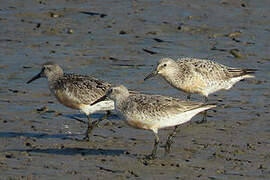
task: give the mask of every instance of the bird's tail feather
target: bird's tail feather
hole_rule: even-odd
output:
[[[255,76],[251,74],[253,74],[258,70],[256,69],[229,69],[229,72],[233,74],[234,77],[237,77],[244,76],[248,78],[249,77],[253,77]]]

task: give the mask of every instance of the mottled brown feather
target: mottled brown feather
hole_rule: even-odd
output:
[[[61,103],[69,107],[71,106],[64,102],[62,102],[68,100],[73,104],[90,104],[106,94],[106,91],[110,88],[110,84],[104,81],[88,76],[72,74],[64,74],[64,75],[52,83],[50,88],[57,98]]]

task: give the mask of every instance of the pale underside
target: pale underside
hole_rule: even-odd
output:
[[[161,116],[151,116],[154,114],[148,114],[137,112],[139,113],[127,113],[123,116],[127,123],[129,125],[135,128],[142,129],[151,130],[155,132],[156,133],[158,133],[158,130],[162,128],[170,127],[182,124],[187,122],[191,120],[192,117],[201,112],[210,108],[212,107],[210,106],[205,106],[203,107],[191,110],[186,112],[182,112],[177,114],[169,114],[169,111],[166,115],[159,117]]]

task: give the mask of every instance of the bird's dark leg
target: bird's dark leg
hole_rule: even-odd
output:
[[[180,128],[179,130],[179,125],[177,125],[176,127],[175,125],[173,132],[169,134],[169,135],[166,142],[165,147],[165,154],[163,155],[167,156],[171,151],[171,146],[173,143],[173,139],[177,133],[178,131],[179,133]],[[191,96],[190,92],[187,96],[187,100],[190,101],[191,97]]]
[[[203,100],[204,98],[204,103],[207,103],[208,101],[208,99],[205,95],[204,97]]]
[[[207,121],[207,110],[206,110],[201,114],[203,114],[203,118],[202,121],[198,122],[199,124],[204,123],[208,122]],[[208,99],[205,95],[204,97],[203,100],[204,98],[204,103],[207,103],[208,101]]]
[[[159,138],[157,133],[155,132],[154,131],[155,139],[153,149],[151,154],[146,157],[148,159],[156,159],[157,148],[159,143]]]
[[[179,130],[180,125],[176,125],[178,126],[175,126],[173,131],[171,132],[173,133],[170,133],[167,139],[165,146],[165,152],[164,156],[167,156],[171,151],[171,146],[173,143],[173,139],[180,130],[180,128]]]
[[[95,121],[92,123],[94,127],[93,128],[97,127],[100,122],[106,119],[110,116],[112,115],[110,111],[107,111],[105,115],[99,119]]]
[[[84,136],[83,140],[89,141],[89,134],[91,134],[92,129],[93,131],[93,126],[91,120],[90,115],[87,115],[88,122],[88,126],[87,129],[85,133],[85,138]]]
[[[90,115],[87,115],[88,121],[88,125],[87,130],[85,134],[84,140],[85,140],[89,141],[89,137],[91,134],[94,128],[97,127],[100,122],[108,118],[111,114],[110,110],[109,112],[108,110],[107,112],[104,116],[97,120],[93,122],[91,122]]]
[[[187,96],[187,100],[190,101],[191,97],[191,94],[188,94]]]

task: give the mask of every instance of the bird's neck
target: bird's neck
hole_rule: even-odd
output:
[[[52,75],[47,77],[49,84],[53,84],[57,81],[62,77],[65,75],[62,73],[56,73],[58,74],[54,74]]]
[[[124,94],[120,96],[114,101],[114,102],[116,106],[116,109],[121,110],[119,109],[123,109],[125,105],[128,100],[129,96],[129,93],[128,95]]]
[[[170,82],[174,80],[177,73],[177,71],[175,67],[171,67],[170,70],[164,72],[162,75],[164,79]]]
[[[48,81],[48,84],[50,89],[53,90],[56,85],[57,87],[59,79],[65,75],[63,74],[58,74],[53,76],[49,76],[47,77]]]

